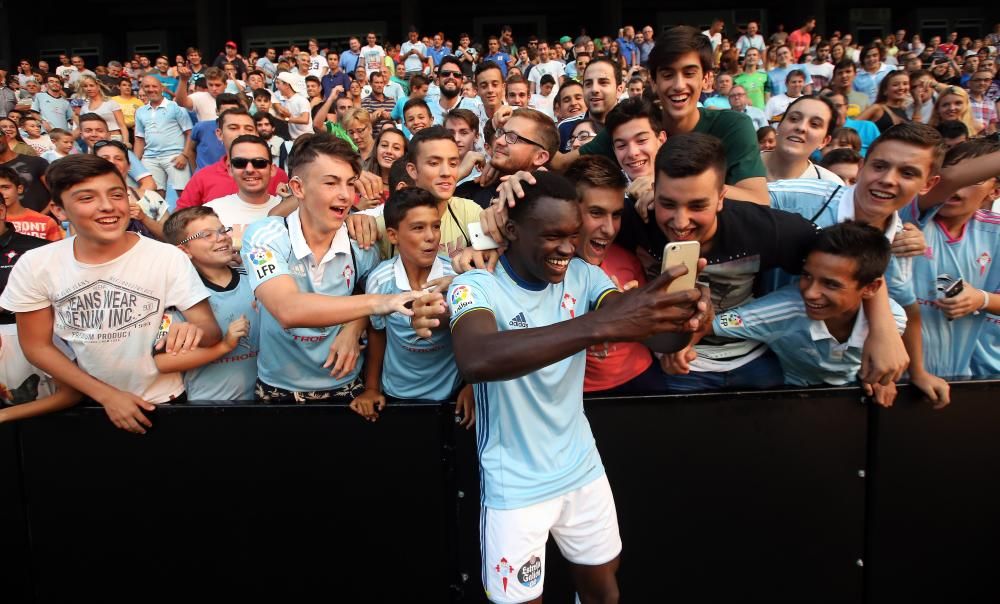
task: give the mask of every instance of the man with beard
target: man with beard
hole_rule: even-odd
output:
[[[461,95],[462,83],[462,66],[460,60],[453,56],[445,56],[441,60],[438,70],[438,84],[440,96],[429,103],[434,125],[443,125],[445,116],[451,110],[457,108],[467,109],[474,112],[484,122],[486,118],[482,101],[478,98],[469,98]]]

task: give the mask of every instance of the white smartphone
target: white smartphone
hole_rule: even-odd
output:
[[[497,249],[501,246],[484,232],[479,222],[467,224],[473,249],[478,250],[486,250]]]
[[[695,288],[696,284],[698,260],[700,255],[700,243],[696,241],[669,242],[664,249],[661,273],[665,272],[673,266],[684,265],[689,269],[687,273],[671,282],[667,289],[667,293],[672,293]]]

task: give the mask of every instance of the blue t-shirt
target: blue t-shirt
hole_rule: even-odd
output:
[[[192,130],[191,139],[196,145],[196,165],[195,172],[201,169],[217,162],[226,154],[222,143],[216,135],[217,124],[216,120],[203,120],[195,124]]]
[[[253,308],[254,297],[245,269],[233,270],[233,280],[228,287],[221,288],[203,278],[203,282],[210,292],[209,304],[224,336],[230,323],[242,316],[246,317],[250,324],[250,334],[241,339],[237,347],[227,355],[207,365],[184,373],[185,389],[190,400],[203,401],[252,401],[255,397],[255,384],[257,376],[257,359],[259,351],[260,319],[258,311]]]
[[[772,96],[776,96],[785,93],[787,89],[786,84],[786,80],[788,73],[794,70],[799,70],[803,72],[804,76],[804,84],[808,86],[812,83],[811,76],[806,66],[802,64],[794,64],[783,68],[779,67],[773,68],[767,72],[769,90]]]
[[[508,53],[501,51],[494,54],[489,54],[484,57],[483,61],[492,61],[499,66],[503,74],[504,80],[507,77],[508,63],[511,59],[511,57]]]
[[[995,260],[1000,253],[1000,215],[982,210],[977,212],[967,223],[963,234],[954,239],[932,216],[925,215],[918,220],[918,210],[911,203],[900,212],[905,218],[921,225],[928,247],[927,254],[915,258],[913,279],[917,300],[921,310],[924,362],[927,371],[942,377],[967,377],[972,375],[971,362],[978,343],[989,327],[986,313],[972,314],[950,321],[933,302],[943,296],[943,292],[958,279],[963,279],[966,286],[989,292],[1000,291],[1000,269],[995,266]]]
[[[439,65],[443,57],[452,55],[446,46],[442,45],[441,49],[436,49],[432,46],[428,47],[425,54],[433,60],[433,64],[436,69]]]
[[[627,66],[630,67],[633,65],[633,53],[637,53],[635,55],[637,58],[639,50],[633,39],[632,41],[625,40],[622,36],[617,39],[619,47],[620,53],[624,58]]]
[[[604,469],[583,409],[583,384],[587,351],[581,350],[576,354],[519,378],[475,385],[477,436],[483,506],[499,509],[516,509],[550,499],[584,486],[603,475]],[[596,308],[606,295],[618,290],[602,270],[577,258],[571,260],[563,282],[556,284],[528,282],[515,273],[504,255],[493,273],[476,269],[454,279],[448,295],[452,331],[469,312],[485,311],[493,315],[498,331],[541,327],[572,319]]]
[[[830,181],[815,179],[791,179],[768,183],[771,202],[771,207],[795,213],[813,222],[821,229],[855,218],[854,186],[842,186]],[[885,274],[886,284],[890,298],[905,307],[915,303],[916,299],[912,280],[913,258],[902,258],[892,255]],[[895,212],[885,233],[890,242],[902,229],[903,223]],[[790,283],[792,279],[788,276],[779,274],[776,278],[777,288]]]
[[[143,138],[145,142],[144,157],[175,156],[183,151],[185,144],[185,138],[184,133],[192,130],[192,123],[187,111],[169,99],[165,99],[155,108],[148,103],[135,111],[135,136]]]
[[[1000,376],[1000,316],[986,313],[986,325],[976,345],[971,362],[971,370],[974,377]],[[1000,296],[1000,291],[989,292],[991,296]]]
[[[429,340],[417,337],[411,325],[410,317],[393,312],[390,316],[371,316],[371,325],[374,329],[386,331],[386,347],[383,363],[381,386],[384,393],[396,398],[414,400],[441,401],[451,400],[461,382],[461,378],[454,360],[450,332],[445,329],[435,330]],[[368,277],[366,294],[397,294],[411,290],[402,260],[397,256],[379,264]],[[449,257],[437,256],[428,280],[454,275]]]
[[[340,85],[343,87],[343,91],[338,96],[338,98],[344,96],[349,92],[351,80],[349,76],[344,71],[340,71],[335,74],[327,73],[321,80],[321,84],[323,92],[323,98],[326,99],[329,95],[331,91],[335,86]]]
[[[778,290],[761,298],[719,314],[713,321],[713,331],[718,335],[763,342],[776,354],[782,367],[786,384],[804,386],[827,384],[840,385],[856,382],[861,367],[863,349],[868,333],[868,324],[863,307],[859,307],[854,326],[847,341],[841,343],[830,334],[825,322],[809,319],[798,286],[791,285]],[[890,300],[891,309],[900,333],[906,329],[906,315],[902,308]]]
[[[295,210],[286,221],[279,217],[269,217],[250,224],[243,236],[242,255],[254,291],[262,284],[285,274],[293,278],[300,292],[340,296],[351,295],[358,278],[365,278],[379,262],[377,246],[364,251],[349,239],[346,226],[342,226],[323,259],[315,259],[302,234],[299,211]],[[360,374],[361,361],[349,375],[340,379],[330,376],[330,369],[322,367],[328,355],[330,347],[340,330],[340,325],[314,328],[299,327],[283,329],[266,307],[262,307],[258,374],[263,383],[293,392],[326,391],[351,383]]]
[[[167,97],[172,99],[176,93],[179,82],[177,78],[156,73],[151,73],[151,75],[160,81],[167,93]]]

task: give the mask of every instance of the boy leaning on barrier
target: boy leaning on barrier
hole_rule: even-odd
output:
[[[372,317],[366,359],[366,389],[350,406],[368,420],[376,420],[387,399],[391,403],[414,401],[457,401],[456,413],[463,416],[462,426],[471,427],[474,422],[472,385],[464,385],[455,362],[450,333],[445,327],[434,330],[430,338],[424,339],[416,336],[409,317],[396,313],[380,317]],[[396,294],[409,291],[421,291],[425,283],[454,276],[449,258],[442,255],[439,248],[442,219],[438,211],[438,200],[431,192],[417,187],[411,187],[392,194],[385,206],[384,218],[387,239],[398,252],[397,256],[383,262],[371,272],[367,282],[367,292],[373,294]]]
[[[253,401],[259,349],[259,316],[245,267],[232,268],[233,248],[232,227],[225,227],[214,210],[207,206],[196,206],[180,210],[169,217],[163,227],[165,240],[185,253],[197,271],[202,282],[210,293],[209,302],[220,329],[226,329],[224,338],[214,346],[196,350],[182,356],[156,355],[154,359],[160,372],[183,371],[186,392],[190,401]],[[172,313],[166,313],[163,328],[179,318]]]
[[[159,373],[152,355],[165,308],[177,307],[187,321],[171,324],[166,338],[158,344],[168,354],[184,354],[200,345],[216,345],[221,335],[207,300],[209,294],[188,259],[176,248],[126,231],[129,220],[129,200],[126,184],[115,166],[101,157],[83,154],[70,156],[53,163],[45,174],[55,204],[60,207],[74,228],[77,236],[31,250],[16,264],[0,300],[0,306],[17,314],[19,340],[30,363],[102,405],[115,426],[139,434],[152,425],[142,412],[155,410],[155,404],[183,399],[184,387],[180,373]],[[53,333],[68,343],[77,360],[76,365],[53,343]]]
[[[780,362],[786,384],[799,386],[840,385],[856,382],[861,367],[862,351],[868,331],[868,322],[861,302],[872,298],[884,284],[884,274],[890,258],[890,244],[879,229],[860,223],[844,222],[823,230],[813,244],[801,272],[798,285],[787,286],[765,296],[719,314],[710,325],[714,335],[768,343]],[[895,396],[895,385],[882,386],[876,383],[870,393],[880,405],[890,406]],[[898,304],[890,300],[893,315],[900,332],[905,329],[906,315]]]

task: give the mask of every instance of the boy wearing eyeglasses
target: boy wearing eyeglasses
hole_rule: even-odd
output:
[[[235,251],[240,250],[243,234],[249,225],[267,216],[269,211],[281,202],[281,196],[269,194],[270,183],[277,169],[273,164],[269,144],[263,139],[255,135],[241,135],[234,140],[230,149],[228,164],[228,171],[238,187],[238,192],[209,201],[205,206],[214,210],[224,226],[233,228],[232,237]]]
[[[164,239],[185,253],[210,294],[208,300],[219,327],[227,326],[224,338],[213,346],[199,349],[177,356],[158,354],[154,358],[160,372],[182,371],[185,388],[189,401],[253,401],[256,378],[260,323],[258,312],[253,306],[254,298],[245,268],[234,269],[230,266],[233,253],[232,227],[224,226],[217,214],[206,205],[181,210],[170,217],[164,225]],[[161,331],[166,330],[174,322],[181,319],[173,313],[165,313],[162,320]]]
[[[74,227],[77,236],[27,252],[15,266],[0,300],[1,307],[17,314],[19,340],[29,362],[56,379],[101,404],[116,427],[141,434],[152,424],[143,412],[155,410],[155,404],[184,399],[184,385],[180,374],[158,372],[152,353],[154,342],[169,355],[184,355],[200,345],[214,346],[222,336],[207,300],[209,294],[185,255],[174,247],[127,232],[130,211],[127,187],[115,164],[99,157],[84,154],[68,156],[52,164],[45,174],[54,201]],[[187,322],[172,324],[158,343],[157,338],[164,308],[177,307]],[[53,333],[68,343],[77,359],[76,365],[53,343]]]

